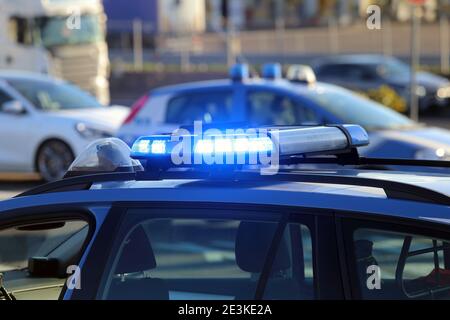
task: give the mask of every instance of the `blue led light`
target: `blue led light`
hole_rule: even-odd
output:
[[[138,140],[133,146],[132,151],[135,152],[139,153],[146,154],[150,152],[150,149],[151,141],[147,140]]]
[[[194,151],[195,153],[202,154],[212,154],[214,151],[214,144],[212,140],[199,140],[196,145]]]
[[[244,153],[249,151],[250,149],[250,143],[248,138],[238,138],[234,140],[234,144],[233,149],[234,147],[235,152],[240,153]]]
[[[231,139],[216,139],[215,142],[215,147],[214,151],[217,153],[226,153],[233,152],[233,143]]]
[[[133,144],[131,152],[131,156],[138,159],[145,158],[153,156],[159,156],[167,154],[168,150],[167,151],[168,144],[170,141],[170,136],[155,136],[153,137],[141,137]]]
[[[274,147],[274,144],[270,137],[261,137],[259,138],[250,139],[249,144],[249,152],[269,152],[273,151]]]
[[[165,154],[166,152],[166,141],[160,140],[156,140],[152,142],[151,149],[151,153],[154,154]]]
[[[248,137],[236,137],[234,138],[227,138],[207,139],[199,140],[196,145],[194,149],[195,153],[200,154],[237,154],[248,153],[271,152],[273,151],[274,147],[272,140],[268,137],[246,138]]]

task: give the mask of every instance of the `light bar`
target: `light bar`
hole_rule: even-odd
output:
[[[313,154],[332,155],[349,151],[369,144],[369,138],[367,133],[362,127],[355,125],[343,125],[341,126],[288,128],[274,128],[262,130],[265,134],[258,134],[258,130],[254,129],[249,133],[232,134],[228,130],[225,134],[203,135],[192,135],[176,136],[164,135],[143,137],[137,140],[132,148],[132,159],[146,159],[170,157],[175,152],[191,159],[198,156],[221,157],[231,158],[243,155],[267,154],[282,157]]]

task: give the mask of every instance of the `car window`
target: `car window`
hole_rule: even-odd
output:
[[[72,85],[65,83],[58,83],[47,81],[30,80],[20,79],[9,79],[8,83],[38,109],[45,111],[54,111],[72,109],[77,109],[98,108],[102,106],[96,99],[86,92]]]
[[[3,104],[5,103],[13,100],[7,93],[0,89],[0,112],[4,111],[3,110]]]
[[[362,299],[450,299],[450,266],[449,261],[450,247],[449,243],[442,240],[413,234],[362,228],[354,231],[353,235],[354,261],[357,268],[358,282]]]
[[[4,285],[7,291],[13,294],[17,300],[54,300],[58,299],[68,274],[67,267],[76,264],[81,255],[81,249],[87,238],[89,229],[88,223],[80,220],[66,221],[59,220],[54,222],[37,223],[30,225],[20,225],[0,230],[0,271],[4,276]]]
[[[344,79],[346,79],[354,81],[366,81],[375,80],[376,76],[375,72],[373,72],[368,68],[364,66],[354,65],[348,65],[348,69]]]
[[[114,254],[105,285],[100,297],[104,299],[119,300],[127,299],[148,300],[215,300],[219,299],[230,300],[243,300],[254,299],[257,285],[278,225],[276,221],[267,221],[247,219],[230,220],[193,218],[145,219],[130,227]],[[286,299],[290,300],[314,298],[313,280],[312,238],[308,227],[300,224],[288,224],[285,229],[278,246],[264,293],[264,299]],[[145,212],[139,210],[141,217]]]
[[[291,125],[314,124],[320,124],[321,122],[315,112],[310,108],[303,106],[298,102],[288,97],[269,91],[257,91],[248,93],[248,112],[249,122],[253,125],[259,126],[270,125]]]
[[[332,64],[328,65],[324,65],[319,67],[317,71],[317,76],[320,77],[324,77],[339,78],[345,76],[348,72],[348,66],[340,64]]]
[[[170,100],[167,107],[166,122],[169,123],[185,125],[191,125],[195,121],[201,121],[204,123],[225,122],[229,120],[230,118],[232,106],[232,91],[224,91],[222,92],[192,93],[180,95]]]
[[[366,130],[387,129],[391,129],[411,127],[417,125],[406,117],[378,103],[346,90],[332,86],[325,86],[319,87],[308,90],[304,92],[305,96],[316,104],[342,121],[342,123],[351,124],[357,124],[363,126]]]

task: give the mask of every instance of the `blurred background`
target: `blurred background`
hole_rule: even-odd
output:
[[[374,53],[397,57],[409,63],[411,46],[411,3],[406,0],[239,0],[147,0],[135,1],[133,6],[122,0],[104,0],[107,17],[107,34],[112,70],[112,99],[121,102],[127,101],[138,89],[135,83],[144,83],[155,86],[181,81],[216,78],[227,73],[227,68],[240,57],[252,64],[262,64],[269,61],[285,64],[308,64],[317,57],[352,53]],[[420,68],[449,76],[449,47],[450,37],[448,20],[450,9],[450,0],[427,0],[420,10],[422,26],[418,37],[420,44]],[[371,5],[378,5],[382,10],[380,30],[369,30],[366,25],[367,9]],[[123,95],[119,90],[129,84]],[[132,76],[138,81],[129,81]]]

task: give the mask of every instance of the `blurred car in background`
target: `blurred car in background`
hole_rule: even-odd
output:
[[[314,70],[319,81],[335,84],[358,92],[369,93],[375,90],[379,90],[387,87],[393,90],[404,102],[405,108],[397,111],[407,111],[409,103],[410,82],[411,72],[410,66],[395,58],[381,55],[345,55],[318,59],[313,64]],[[417,72],[417,94],[419,98],[419,106],[421,111],[427,111],[433,108],[443,108],[450,106],[450,81],[443,77],[427,72]]]
[[[309,82],[304,79],[281,79],[281,71],[268,68],[263,73],[264,78],[249,78],[246,65],[237,65],[232,70],[230,79],[191,83],[160,88],[147,93],[135,103],[130,114],[118,132],[118,137],[130,145],[140,136],[164,133],[169,133],[183,125],[192,125],[194,121],[201,121],[205,124],[217,124],[229,122],[244,123],[249,126],[262,126],[269,125],[286,126],[320,124],[360,124],[370,133],[371,145],[361,150],[362,155],[373,157],[439,160],[450,159],[450,131],[442,129],[425,127],[382,105],[338,86],[317,82]]]
[[[29,173],[38,172],[44,180],[49,181],[61,178],[76,156],[92,141],[100,138],[112,136],[126,117],[129,111],[126,107],[105,107],[89,94],[74,86],[63,81],[38,74],[13,71],[0,72],[0,172]]]

